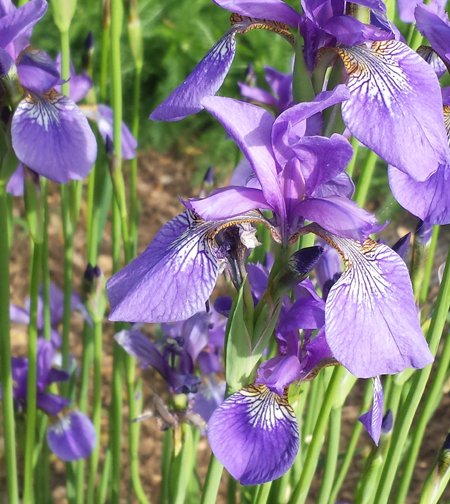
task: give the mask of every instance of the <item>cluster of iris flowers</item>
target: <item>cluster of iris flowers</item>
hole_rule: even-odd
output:
[[[149,116],[153,120],[174,121],[205,110],[218,120],[243,154],[229,186],[183,202],[186,210],[163,226],[146,250],[106,282],[111,309],[110,320],[136,324],[114,335],[116,342],[145,366],[152,366],[167,383],[171,395],[187,394],[185,411],[175,413],[155,401],[163,429],[185,420],[205,430],[214,455],[242,485],[260,485],[282,476],[294,463],[299,447],[298,421],[290,401],[292,385],[313,380],[325,366],[343,366],[354,377],[373,380],[373,407],[359,418],[377,445],[393,420],[388,411],[383,418],[383,391],[381,377],[427,366],[434,360],[421,329],[409,273],[404,260],[406,239],[391,248],[373,237],[386,226],[352,200],[355,188],[345,169],[355,154],[348,138],[352,137],[387,162],[389,184],[396,200],[427,225],[450,223],[449,151],[450,93],[438,83],[450,64],[450,23],[440,1],[426,5],[398,2],[402,18],[415,24],[432,45],[413,52],[388,18],[382,0],[302,0],[301,14],[280,0],[214,0],[220,6],[231,11],[231,27],[176,90]],[[12,144],[0,146],[13,162],[3,163],[0,178],[9,180],[8,192],[19,196],[27,172],[61,183],[84,179],[96,159],[97,145],[87,119],[94,120],[106,144],[111,140],[113,111],[105,105],[77,106],[93,85],[88,76],[71,70],[70,96],[61,95],[60,62],[28,44],[32,28],[48,8],[44,0],[32,0],[18,9],[8,0],[0,4],[0,104],[11,113],[3,120]],[[66,410],[72,401],[56,392],[55,383],[68,381],[70,369],[63,369],[56,353],[62,341],[58,331],[61,295],[53,289],[59,300],[53,302],[51,339],[38,338],[36,406],[55,420],[46,434],[50,448],[65,461],[89,456],[97,442],[94,427],[84,413]],[[242,101],[216,95],[233,63],[237,35],[261,28],[282,36],[294,48],[294,67],[303,79],[266,68],[266,78],[274,94],[241,82]],[[12,359],[14,405],[17,412],[27,411],[28,359]],[[259,243],[256,229],[271,236],[274,254],[267,253],[264,263],[253,264],[247,260]],[[162,337],[154,344],[140,330],[138,323],[161,323]],[[209,302],[221,272],[228,281],[233,294]],[[123,124],[123,158],[134,158],[136,141]],[[28,311],[11,305],[11,321],[29,323]],[[223,349],[229,355],[223,368]]]
[[[342,365],[355,377],[373,379],[373,407],[360,419],[378,444],[383,420],[383,396],[380,375],[396,374],[407,368],[421,369],[434,361],[421,329],[408,270],[399,252],[370,238],[385,226],[351,200],[355,187],[345,170],[353,155],[350,135],[388,163],[390,187],[397,201],[427,224],[450,224],[448,124],[448,91],[440,89],[439,78],[449,65],[450,23],[438,2],[415,7],[414,14],[418,28],[433,46],[414,52],[387,18],[385,5],[381,0],[337,1],[302,0],[301,15],[280,0],[251,1],[217,0],[217,4],[232,12],[230,28],[179,87],[149,116],[152,120],[175,121],[205,109],[219,121],[244,155],[229,185],[203,197],[183,201],[186,210],[163,227],[145,251],[108,281],[107,290],[112,310],[109,319],[118,321],[170,323],[189,319],[205,309],[221,271],[239,292],[252,291],[242,310],[248,322],[241,324],[246,374],[240,388],[229,383],[237,362],[227,362],[228,395],[208,420],[208,438],[214,454],[241,484],[261,484],[279,477],[293,464],[299,445],[298,423],[288,400],[289,385],[313,378],[323,366]],[[304,70],[299,102],[293,101],[292,77],[267,69],[267,79],[276,96],[245,84],[240,85],[245,101],[216,96],[233,60],[237,35],[258,28],[278,33],[295,47],[295,36],[304,42],[295,55],[294,66]],[[258,267],[245,262],[258,243],[253,226],[265,226],[278,247],[270,270],[265,269],[265,280],[251,272]],[[329,256],[327,249],[339,256],[339,268],[319,283],[320,271]],[[313,233],[324,246],[294,250],[299,239]],[[173,386],[173,379],[121,337],[126,350],[154,366]],[[239,295],[226,314],[235,322]],[[400,4],[401,16],[411,18],[411,6]],[[270,358],[255,368],[268,346]],[[314,284],[306,278],[317,264]]]

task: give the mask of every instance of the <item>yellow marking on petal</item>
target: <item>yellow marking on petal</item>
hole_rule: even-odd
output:
[[[450,143],[450,106],[447,105],[443,107],[444,118],[444,122],[447,134],[447,135],[449,138],[449,145]]]
[[[275,32],[287,40],[293,45],[295,42],[295,38],[291,33],[287,24],[280,22],[270,20],[254,18],[245,16],[235,13],[233,13],[230,18],[231,27],[238,33],[245,33],[254,29],[262,29]]]

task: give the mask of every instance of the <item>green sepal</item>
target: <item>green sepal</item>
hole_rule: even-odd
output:
[[[244,293],[244,285],[249,279],[246,277],[233,304],[227,323],[225,343],[225,371],[227,386],[227,390],[231,393],[238,391],[243,387],[248,384],[250,375],[254,365],[253,362],[251,348],[251,336],[245,323],[244,310],[245,310]]]

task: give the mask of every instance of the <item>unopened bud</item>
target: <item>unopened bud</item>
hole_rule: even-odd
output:
[[[292,255],[288,262],[275,278],[273,284],[273,295],[274,299],[278,298],[287,292],[307,277],[319,260],[324,249],[319,246],[314,246],[299,250]]]

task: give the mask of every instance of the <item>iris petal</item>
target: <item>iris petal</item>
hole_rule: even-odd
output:
[[[73,411],[64,417],[58,419],[58,421],[47,430],[47,441],[51,450],[64,461],[72,461],[87,457],[91,454],[96,442],[96,435],[94,427],[90,419],[79,411]]]
[[[390,40],[382,42],[373,42],[370,48],[364,45],[337,49],[343,60],[348,73],[348,88],[352,97],[342,103],[342,114],[345,123],[355,137],[389,163],[419,181],[425,180],[436,171],[439,163],[446,163],[449,159],[447,140],[442,114],[442,103],[439,83],[433,69],[416,53],[400,41]]]
[[[371,409],[366,413],[360,416],[359,419],[374,441],[377,446],[380,438],[383,420],[383,391],[381,382],[379,377],[377,376],[372,379],[373,397],[373,403]]]
[[[325,311],[325,330],[328,343],[334,357],[354,375],[361,378],[367,378],[383,374],[395,374],[409,367],[420,369],[431,363],[433,359],[421,329],[415,305],[410,278],[405,264],[398,254],[385,245],[377,243],[369,239],[362,244],[356,241],[336,237],[320,231],[316,232],[335,245],[342,253],[346,267],[344,272],[331,289],[327,299]],[[398,314],[398,306],[402,306],[402,316]]]
[[[36,93],[29,93],[20,103],[13,117],[11,130],[13,147],[19,160],[38,173],[56,182],[65,183],[70,179],[79,180],[88,175],[95,161],[97,153],[97,147],[94,134],[90,128],[86,118],[77,106],[68,97],[61,95],[54,90],[44,94]]]
[[[249,385],[229,397],[215,410],[208,424],[208,438],[214,454],[235,479],[239,480],[244,485],[255,485],[271,481],[281,476],[292,466],[299,447],[299,434],[297,422],[293,409],[289,404],[286,397],[281,397],[263,385],[257,386]]]
[[[150,116],[150,120],[171,121],[181,120],[188,115],[197,113],[203,109],[203,107],[200,102],[205,96],[213,96],[221,86],[228,72],[234,58],[236,45],[235,38],[235,30],[229,30],[210,50],[206,55],[198,64],[193,71],[182,84],[178,87],[165,99],[163,103],[156,108]]]

